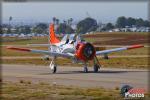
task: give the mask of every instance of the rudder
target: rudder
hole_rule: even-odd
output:
[[[56,36],[54,30],[54,24],[51,24],[49,28],[49,43],[52,44],[59,43],[60,41]]]

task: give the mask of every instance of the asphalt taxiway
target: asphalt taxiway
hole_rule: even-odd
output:
[[[132,86],[134,87],[148,89],[148,70],[130,69],[111,68],[101,68],[99,72],[98,73],[94,73],[92,67],[89,68],[89,73],[86,73],[82,72],[83,68],[81,67],[72,67],[58,66],[58,68],[57,73],[53,74],[51,72],[49,67],[47,66],[26,65],[18,65],[2,64],[2,75],[3,81],[11,81],[18,82],[21,80],[25,80],[33,82],[47,82],[51,84],[65,85],[69,86],[86,87],[96,87],[113,88],[120,87],[127,84]]]

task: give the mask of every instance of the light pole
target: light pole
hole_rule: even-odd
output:
[[[11,31],[11,23],[10,23],[12,19],[12,16],[10,16],[9,19],[9,27],[8,32],[10,35]]]

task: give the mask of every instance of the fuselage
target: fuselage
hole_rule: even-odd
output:
[[[55,44],[50,47],[50,50],[53,52],[69,53],[75,53],[75,46],[78,41],[79,41],[81,40],[77,40],[78,36],[77,38],[75,34],[71,34],[71,35],[68,34],[66,35],[62,38],[61,42]]]
[[[50,49],[52,53],[53,52],[66,53],[75,53],[75,49],[73,44],[64,44],[60,43],[56,45],[52,45],[50,48],[52,49]]]
[[[82,41],[80,37],[75,35],[76,34],[73,34],[69,35],[65,35],[63,39],[61,40],[62,41],[54,45],[51,45],[50,49],[52,53],[53,52],[70,54],[74,55],[74,58],[78,60],[85,61],[92,60],[94,58],[95,54],[95,49],[93,45],[84,41]]]

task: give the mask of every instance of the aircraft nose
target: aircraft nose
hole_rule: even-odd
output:
[[[95,51],[93,46],[91,44],[87,43],[84,49],[84,55],[88,58],[92,57]]]

